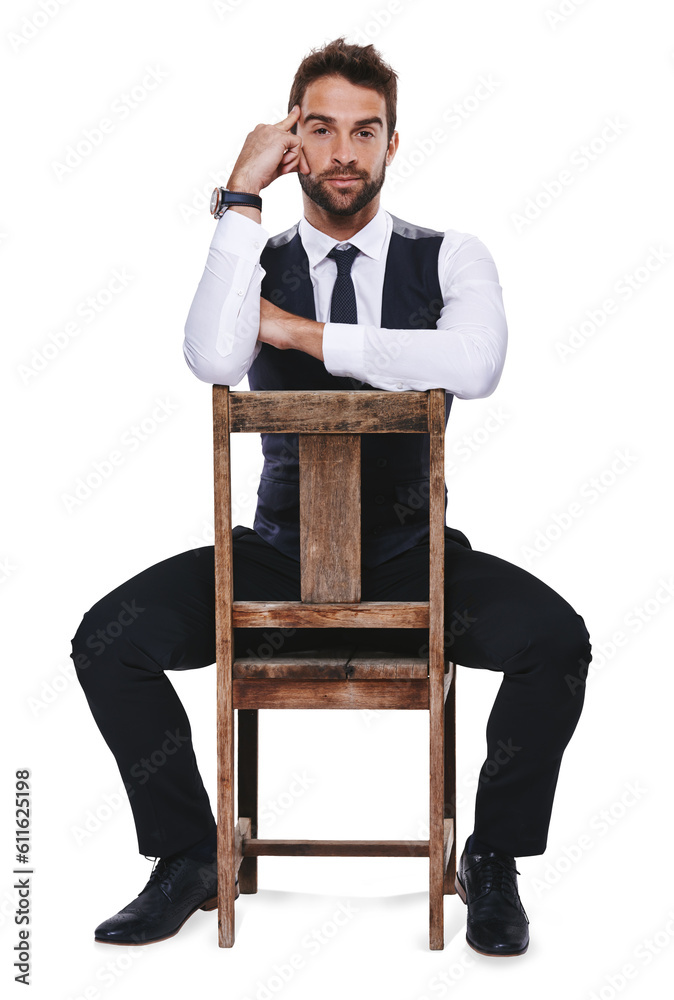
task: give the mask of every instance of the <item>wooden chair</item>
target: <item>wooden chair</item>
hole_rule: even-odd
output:
[[[445,390],[411,391],[230,391],[228,386],[214,385],[215,557],[217,633],[218,873],[219,946],[232,947],[235,939],[235,875],[242,893],[256,893],[258,855],[429,857],[429,943],[432,950],[444,948],[443,896],[456,891],[455,768],[455,665],[444,659],[444,464]],[[286,840],[258,838],[258,710],[262,708],[405,709],[430,711],[429,840]],[[430,600],[426,602],[361,602],[360,493],[360,434],[376,432],[430,433]],[[299,437],[301,600],[285,602],[233,602],[230,438],[232,432],[298,433]],[[331,648],[311,654],[261,659],[234,659],[234,629],[238,627],[300,628],[305,627],[428,628],[428,658],[399,657],[395,652],[347,656],[345,650]],[[238,712],[238,820],[234,801],[235,708]]]

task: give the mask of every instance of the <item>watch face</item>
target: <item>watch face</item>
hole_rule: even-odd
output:
[[[215,215],[218,209],[220,202],[220,188],[216,187],[213,192],[211,197],[210,206],[210,210],[211,214]]]

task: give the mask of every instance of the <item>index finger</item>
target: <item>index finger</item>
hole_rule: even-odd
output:
[[[301,107],[297,104],[293,106],[293,107],[287,117],[276,125],[277,128],[286,128],[288,131],[298,119],[301,112]]]

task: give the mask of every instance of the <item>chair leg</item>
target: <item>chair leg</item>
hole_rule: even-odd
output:
[[[444,893],[449,894],[456,894],[457,833],[456,818],[456,664],[449,664],[453,674],[445,702],[444,713],[444,817],[453,819],[453,841],[449,860],[444,879]]]
[[[442,950],[444,946],[444,794],[445,790],[443,733],[444,723],[444,684],[443,675],[437,673],[429,679],[430,757],[429,859],[429,946],[431,950]]]
[[[258,833],[258,709],[248,710],[238,709],[238,815],[251,818],[250,836],[256,838]],[[239,892],[244,893],[257,893],[257,857],[246,857],[241,863],[238,874],[239,882]]]
[[[235,884],[234,880],[235,860],[234,770],[234,711],[231,707],[218,713],[217,745],[218,767],[217,842],[218,892],[218,927],[220,947],[230,947],[234,946],[235,930]]]

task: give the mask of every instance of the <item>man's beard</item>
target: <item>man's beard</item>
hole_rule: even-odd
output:
[[[298,177],[302,189],[313,202],[326,211],[334,215],[343,216],[354,215],[370,203],[382,188],[385,178],[386,165],[384,159],[379,177],[367,180],[361,178],[361,183],[354,188],[340,189],[330,187],[326,180],[317,180],[298,171]],[[336,178],[340,176],[360,176],[356,171],[340,173],[336,171],[326,175],[330,178]]]

